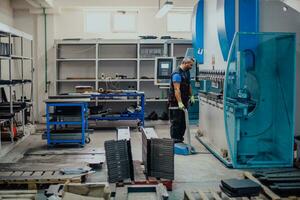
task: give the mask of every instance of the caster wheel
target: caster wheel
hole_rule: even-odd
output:
[[[89,144],[91,140],[90,137],[86,137],[85,139],[85,143]]]
[[[141,132],[142,131],[142,127],[140,126],[138,126],[138,131]]]

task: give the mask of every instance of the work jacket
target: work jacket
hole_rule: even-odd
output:
[[[180,87],[182,103],[184,104],[187,109],[189,100],[190,80],[190,74],[189,70],[185,71],[179,67],[172,73],[171,78],[169,94],[168,103],[169,101],[169,107],[178,107],[178,103],[176,98],[175,95],[175,91],[173,81],[173,77],[175,74],[179,74],[181,77]]]

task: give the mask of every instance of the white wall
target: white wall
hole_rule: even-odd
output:
[[[12,8],[9,0],[0,0],[0,22],[8,25],[13,25],[13,10]]]
[[[71,37],[88,38],[136,38],[141,35],[172,35],[176,37],[191,38],[191,33],[167,33],[166,26],[166,17],[157,20],[154,16],[158,10],[158,0],[132,0],[128,1],[122,0],[113,0],[109,1],[105,0],[61,0],[59,1],[55,1],[55,7],[60,9],[61,13],[54,16],[55,36],[56,39]],[[89,8],[105,10],[137,10],[138,12],[137,33],[114,33],[98,34],[84,33],[84,9],[89,9]],[[174,0],[174,9],[187,9],[191,10],[196,1],[197,0]]]
[[[175,37],[191,38],[191,33],[167,33],[167,26],[166,17],[160,19],[156,19],[155,16],[157,9],[155,8],[121,8],[119,9],[126,10],[138,10],[137,23],[137,32],[131,33],[117,33],[113,32],[105,33],[88,33],[84,32],[85,21],[85,13],[84,9],[62,9],[62,13],[54,16],[55,36],[56,39],[67,38],[94,38],[117,39],[135,39],[142,35],[155,35],[159,36],[166,35],[171,35]],[[106,8],[102,8],[105,12]]]
[[[68,7],[66,8],[75,7],[117,7],[115,6],[122,7],[158,7],[158,0],[108,0],[110,1],[104,0],[56,0],[58,1],[54,1],[54,6],[57,7]],[[176,7],[189,7],[192,5],[194,5],[197,0],[173,0],[175,8]],[[164,1],[165,0],[161,0],[161,5]]]

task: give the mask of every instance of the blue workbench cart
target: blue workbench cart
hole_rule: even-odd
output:
[[[87,131],[88,127],[88,102],[46,102],[46,129],[47,143],[48,145],[65,144],[79,144],[82,146],[84,146],[86,142],[90,142],[89,136]],[[70,110],[74,109],[74,114],[76,115],[75,120],[70,117],[59,117],[64,115],[66,113],[56,113],[56,109],[67,108]],[[68,128],[76,125],[77,129],[68,129]]]

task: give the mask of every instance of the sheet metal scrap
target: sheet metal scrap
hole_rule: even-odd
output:
[[[174,180],[174,143],[172,139],[157,139],[153,138],[152,140],[151,138],[151,169],[150,176],[158,178],[162,178],[172,180]]]
[[[158,138],[158,137],[153,128],[143,128],[142,131],[142,160],[145,168],[145,172],[146,174],[150,174],[151,168],[151,139],[154,138]]]
[[[130,177],[133,182],[134,178],[134,171],[132,155],[131,147],[131,143],[130,128],[128,127],[120,127],[118,128],[117,129],[117,140],[126,140],[127,142],[127,151],[129,164],[130,170]]]
[[[267,186],[278,195],[283,196],[300,195],[300,169],[292,168],[289,168],[285,169],[278,169],[264,170],[256,171],[253,175],[260,181]]]
[[[114,141],[116,140],[111,140],[109,141],[105,141],[104,145],[105,147],[106,160],[107,164],[108,174],[108,180],[110,183],[114,183],[120,181],[122,181],[131,177],[130,172],[130,165],[128,153],[128,147],[127,142],[126,140]]]
[[[93,169],[87,166],[84,167],[73,167],[63,168],[59,171],[63,174],[69,175],[76,174],[74,175],[78,174],[81,174],[90,172]]]
[[[153,128],[143,128],[142,131],[142,136],[143,144],[142,151],[143,161],[145,168],[145,172],[147,176],[172,180],[174,180],[174,143],[172,139],[159,139]]]

